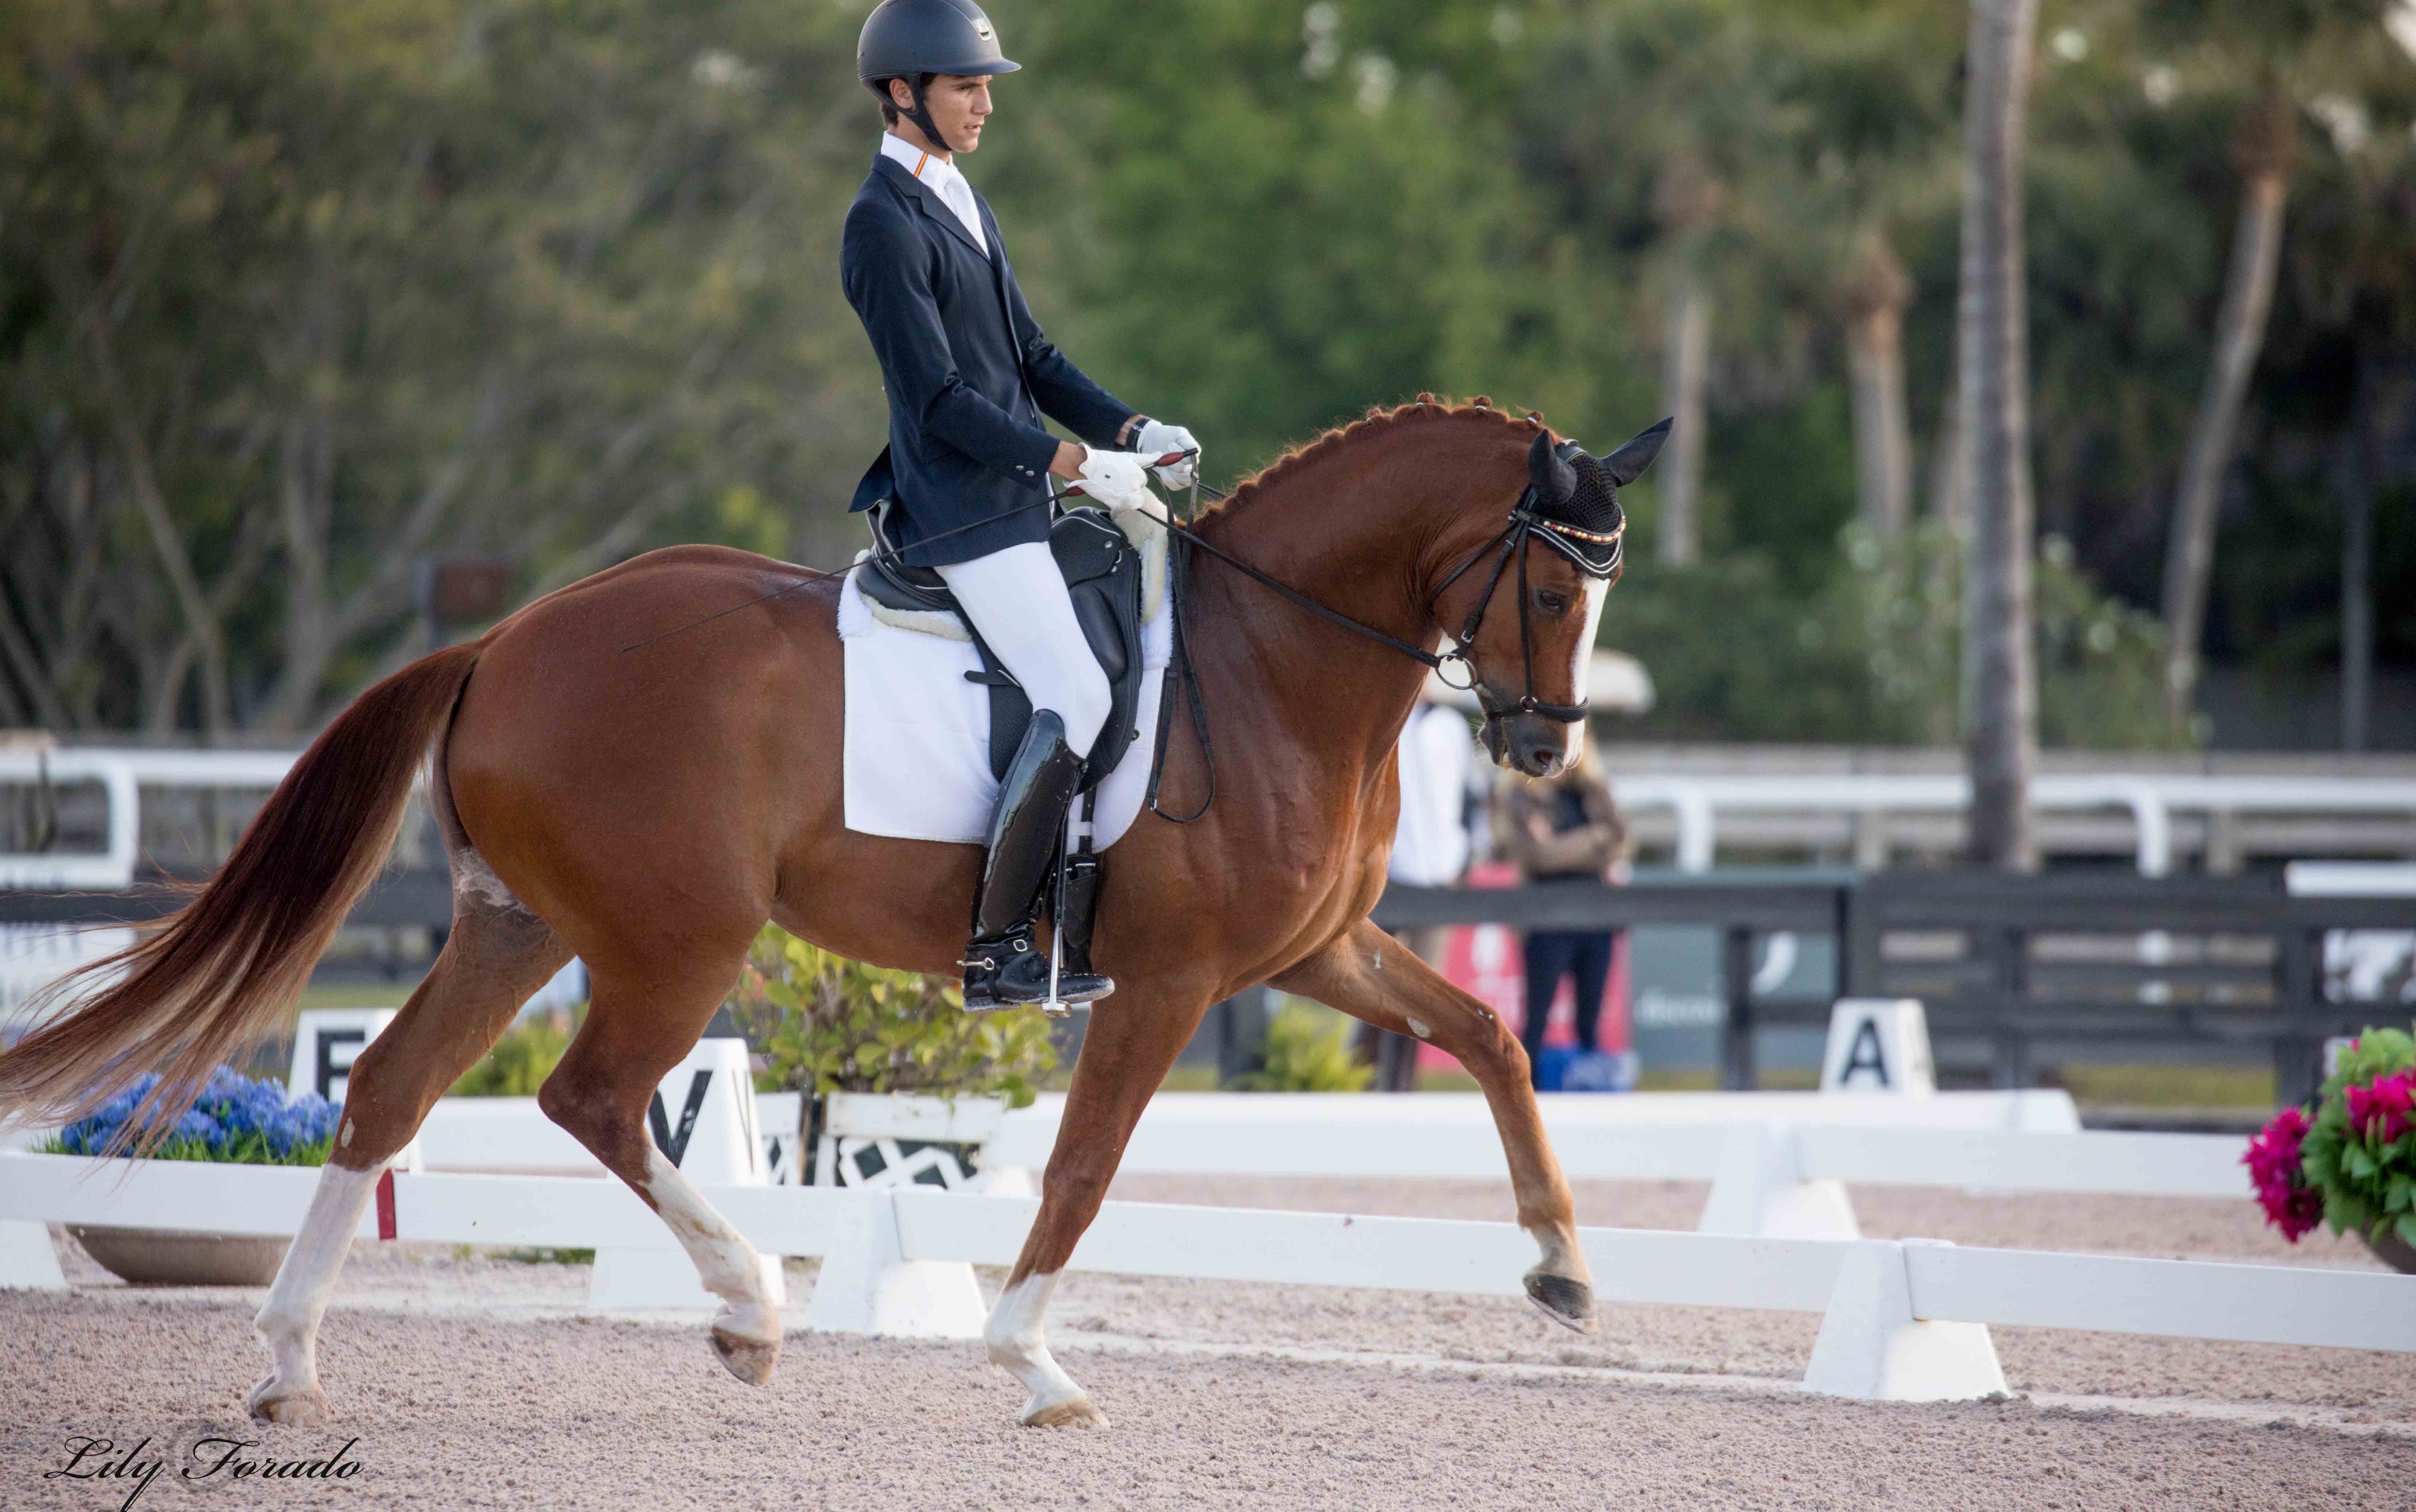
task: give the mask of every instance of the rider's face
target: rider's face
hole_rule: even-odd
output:
[[[983,126],[993,108],[987,76],[935,75],[924,94],[927,108],[952,151],[970,152],[977,149]],[[902,80],[891,83],[893,98],[906,94]],[[901,106],[910,101],[899,98]]]

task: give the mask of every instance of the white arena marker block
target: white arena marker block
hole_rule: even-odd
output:
[[[346,1098],[351,1066],[362,1050],[392,1022],[399,1010],[388,1008],[303,1009],[297,1016],[289,1076],[289,1097],[314,1093],[340,1106]],[[425,1169],[419,1140],[415,1137],[390,1163],[393,1170],[417,1172]]]
[[[756,1118],[755,1097],[745,1040],[726,1037],[703,1039],[663,1078],[647,1112],[650,1138],[689,1181],[700,1187],[769,1185]],[[705,1290],[692,1261],[666,1227],[660,1247],[597,1248],[588,1304],[590,1310],[717,1310],[722,1300]],[[759,1256],[773,1302],[785,1307],[785,1283],[779,1255]]]
[[[0,1289],[63,1291],[68,1289],[46,1223],[37,1220],[0,1220]]]
[[[1986,1324],[1915,1319],[1905,1254],[1909,1246],[1944,1244],[1936,1240],[1859,1241],[1845,1255],[1802,1385],[1807,1392],[1865,1399],[1921,1401],[1974,1399],[2006,1392],[2006,1383]]]
[[[969,1263],[916,1260],[904,1258],[894,1187],[853,1187],[839,1194],[832,1243],[821,1264],[804,1325],[817,1331],[903,1338],[969,1339],[982,1337],[988,1312]]]
[[[1798,1142],[1791,1127],[1777,1123],[1735,1126],[1722,1133],[1723,1149],[1697,1232],[1764,1237],[1860,1239],[1858,1223],[1841,1181],[1804,1178]]]
[[[1827,1038],[1820,1086],[1821,1092],[1928,1096],[1936,1093],[1935,1071],[1923,1005],[1918,999],[1845,999],[1835,1002]]]

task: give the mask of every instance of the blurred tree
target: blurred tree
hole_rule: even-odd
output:
[[[1865,2],[1825,14],[1774,7],[1783,23],[1779,45],[1789,65],[1780,93],[1804,107],[1792,148],[1799,203],[1789,219],[1793,242],[1817,264],[1810,277],[1824,287],[1846,350],[1845,372],[1852,401],[1858,516],[1882,540],[1899,536],[1911,519],[1912,446],[1902,324],[1917,291],[1896,249],[1906,223],[1945,214],[1956,183],[1952,147],[1952,40],[1940,34],[1935,8]]]
[[[843,27],[801,28],[771,4],[477,7],[437,0],[65,6],[14,0],[0,28],[23,41],[0,62],[0,169],[12,188],[0,242],[8,305],[1,343],[0,558],[8,590],[0,627],[0,717],[55,724],[291,735],[374,673],[422,649],[408,616],[412,566],[429,551],[483,551],[515,559],[538,590],[627,555],[677,510],[710,518],[710,501],[743,479],[827,496],[839,491],[815,390],[823,374],[841,374],[834,410],[869,409],[827,349],[842,334],[825,304],[780,297],[836,230],[809,224],[829,181],[826,109],[773,83],[773,68],[844,69]]]
[[[2168,636],[2167,694],[2171,718],[2185,720],[2194,703],[2213,548],[2219,488],[2234,455],[2240,413],[2265,334],[2278,265],[2288,181],[2299,155],[2299,93],[2309,89],[2306,68],[2329,32],[2351,29],[2377,35],[2393,0],[2149,0],[2149,21],[2162,35],[2207,58],[2209,69],[2248,82],[2230,136],[2231,159],[2242,179],[2239,210],[2214,335],[2213,355],[2182,461],[2167,541],[2163,606]]]
[[[305,8],[261,0],[0,0],[0,722],[291,738],[421,643],[406,597],[415,558],[456,552],[509,560],[525,594],[674,539],[713,539],[836,567],[858,538],[840,504],[881,439],[879,373],[835,281],[840,215],[871,154],[878,117],[848,68],[862,6],[799,9],[779,0],[331,0]],[[1622,589],[1665,688],[1697,688],[1697,733],[1952,740],[1955,701],[1879,698],[1862,657],[1792,650],[1755,672],[1732,627],[1840,645],[1865,574],[1836,545],[1850,519],[1892,530],[1925,454],[1926,496],[1952,504],[1958,259],[1955,103],[1969,14],[1915,0],[1200,0],[1134,25],[1101,8],[1034,0],[999,20],[1023,71],[998,83],[999,129],[966,170],[995,205],[1045,327],[1115,391],[1200,431],[1219,481],[1367,407],[1423,391],[1496,394],[1594,444],[1650,423],[1666,377],[1701,465],[1673,509],[1657,485],[1629,490],[1637,573]],[[2205,381],[2238,183],[2224,145],[2259,75],[2164,0],[2059,0],[2042,53],[2026,179],[2034,445],[2041,523],[2072,542],[2076,575],[2152,605],[2182,446]],[[2246,390],[2207,598],[2206,653],[2293,677],[2363,641],[2341,608],[2343,577],[2371,577],[2375,650],[2386,671],[2416,658],[2416,453],[2406,53],[2375,28],[2327,27],[2282,62],[2302,136],[2266,340]],[[2057,645],[2041,625],[2039,717],[2046,739],[2176,738],[2059,710]],[[1940,581],[1892,600],[1934,617],[1961,602],[1952,556],[1929,548],[1907,557]],[[2371,509],[2371,571],[2350,568],[2340,524]],[[1933,653],[1965,639],[1936,617],[1896,636]],[[1664,573],[1644,539],[1700,559]]]

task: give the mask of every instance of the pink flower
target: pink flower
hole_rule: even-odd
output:
[[[2348,1085],[2345,1089],[2350,1127],[2372,1142],[2387,1144],[2395,1141],[2411,1127],[2411,1112],[2416,1112],[2416,1069],[2378,1078],[2368,1086]]]
[[[2322,1217],[2322,1197],[2305,1185],[2300,1163],[2302,1143],[2311,1126],[2303,1110],[2292,1106],[2280,1111],[2260,1135],[2251,1140],[2242,1161],[2249,1167],[2258,1201],[2272,1224],[2280,1229],[2291,1243],[2317,1227]]]

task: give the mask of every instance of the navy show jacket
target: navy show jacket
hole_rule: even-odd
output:
[[[890,417],[888,445],[858,484],[850,510],[866,511],[884,497],[896,499],[890,517],[906,563],[926,567],[961,562],[1022,543],[1047,539],[1047,472],[1059,443],[1040,424],[1044,411],[1092,446],[1107,447],[1132,410],[1101,388],[1048,341],[1027,310],[987,200],[974,196],[989,250],[986,255],[940,195],[897,160],[879,156],[846,217],[841,253],[841,286],[863,323],[882,367]],[[1034,507],[924,547],[916,543],[1027,504]]]

